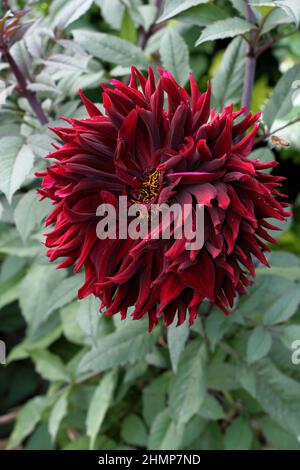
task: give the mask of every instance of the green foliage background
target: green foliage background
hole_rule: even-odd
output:
[[[246,20],[245,0],[191,1],[166,0],[158,13],[157,2],[133,0],[8,1],[12,10],[30,7],[21,24],[32,23],[12,46],[10,51],[27,81],[28,88],[35,93],[52,127],[59,123],[60,116],[84,117],[85,113],[77,94],[78,87],[96,102],[101,103],[100,82],[115,77],[126,80],[132,63],[145,70],[148,63],[170,69],[181,84],[187,86],[188,74],[191,69],[203,90],[208,79],[212,81],[214,105],[217,109],[232,102],[239,107],[242,95],[248,39],[256,33],[259,47],[268,46],[258,59],[252,105],[254,111],[263,110],[262,139],[254,154],[262,159],[278,159],[281,163],[280,172],[287,176],[286,190],[294,212],[293,222],[284,225],[276,249],[270,257],[271,269],[259,267],[257,279],[247,295],[239,299],[232,315],[227,318],[215,309],[207,317],[208,305],[203,305],[199,319],[190,331],[186,324],[179,328],[158,326],[150,336],[145,321],[110,319],[98,316],[99,301],[91,298],[78,302],[76,294],[83,276],[55,270],[44,255],[42,219],[49,210],[48,202],[38,203],[35,190],[39,183],[32,174],[46,166],[44,158],[55,138],[37,119],[3,56],[0,67],[0,338],[6,342],[8,350],[7,365],[0,365],[0,447],[35,449],[115,449],[138,448],[163,449],[300,449],[300,365],[292,364],[293,340],[300,340],[300,201],[298,197],[300,153],[300,97],[298,93],[300,76],[300,6],[294,1],[251,1],[256,18],[254,26]],[[276,134],[291,142],[288,149],[271,149],[270,134],[281,128]]]

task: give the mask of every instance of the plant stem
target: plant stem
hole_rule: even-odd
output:
[[[250,41],[248,45],[248,49],[246,65],[245,73],[243,94],[242,101],[242,106],[244,106],[249,110],[250,110],[252,98],[254,82],[255,77],[256,65],[256,61],[255,48],[253,43],[251,40],[251,32],[250,35]],[[248,0],[245,0],[247,8],[247,21],[252,23],[255,22],[255,16],[250,5],[249,4]],[[252,34],[253,40],[254,38]]]
[[[3,53],[5,58],[9,65],[12,72],[15,76],[22,94],[28,101],[32,109],[36,115],[38,119],[42,125],[47,124],[48,120],[44,112],[40,103],[37,99],[36,94],[27,88],[27,83],[25,78],[22,72],[17,64],[14,59],[9,50],[5,50]]]
[[[145,31],[142,27],[142,29],[139,40],[139,46],[144,50],[148,42],[148,41],[153,33],[164,27],[164,24],[155,26],[155,24],[160,14],[163,2],[163,0],[156,0],[155,3],[156,9],[157,7],[157,12],[154,20],[150,27],[149,27],[148,31]]]

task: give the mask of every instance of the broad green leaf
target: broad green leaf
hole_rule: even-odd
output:
[[[272,343],[272,338],[269,332],[262,326],[257,326],[250,334],[247,346],[247,359],[248,363],[252,363],[257,361],[267,355],[271,347]]]
[[[196,25],[202,27],[207,26],[207,25],[219,20],[226,19],[228,16],[226,12],[221,8],[211,3],[206,4],[202,4],[194,7],[192,7],[186,10],[176,16],[176,20],[193,25]]]
[[[21,136],[7,136],[0,139],[1,158],[0,159],[0,189],[5,195],[10,204],[13,195],[20,187],[32,169],[34,157],[32,152],[28,145],[24,144]]]
[[[239,309],[240,314],[255,321],[269,325],[282,322],[290,318],[297,310],[300,299],[299,289],[296,283],[283,276],[277,275],[271,276],[259,274],[255,283],[249,290],[248,295],[241,298]]]
[[[199,341],[194,340],[186,348],[180,359],[177,373],[170,383],[170,392],[169,401],[171,413],[175,423],[179,425],[184,424],[189,421],[190,418],[199,411],[205,396],[206,390],[206,351],[204,346],[199,344]]]
[[[127,41],[112,35],[86,30],[77,29],[72,31],[75,41],[88,52],[95,57],[107,62],[125,66],[130,66],[134,64],[138,67],[143,68],[147,68],[147,61],[146,57],[141,49]]]
[[[63,6],[56,15],[54,19],[53,26],[58,28],[63,29],[78,19],[88,11],[92,4],[94,0],[68,0],[64,2]]]
[[[3,254],[10,255],[22,258],[25,257],[33,257],[39,253],[40,249],[40,242],[36,239],[31,238],[24,243],[21,238],[18,232],[14,227],[1,233],[0,234],[0,253]]]
[[[43,337],[34,341],[30,338],[26,338],[21,342],[14,347],[10,352],[8,359],[8,363],[11,362],[20,360],[25,359],[30,356],[34,352],[43,349],[47,348],[61,336],[62,330],[61,325],[58,325],[56,328],[51,330],[49,334],[41,336]]]
[[[18,231],[22,239],[25,241],[33,230],[39,224],[49,211],[49,204],[47,200],[41,201],[37,200],[39,199],[36,190],[30,190],[21,197],[15,209],[14,214],[14,218],[16,225]]]
[[[148,426],[150,426],[154,419],[160,412],[164,410],[166,402],[166,398],[171,376],[170,372],[166,372],[155,379],[148,385],[143,389],[142,402],[143,411],[143,415],[144,419]]]
[[[148,444],[148,448],[151,450],[175,450],[180,448],[181,442],[183,437],[184,427],[176,425],[172,420],[171,415],[169,409],[165,408],[159,415],[157,415],[151,426]]]
[[[121,0],[95,0],[95,2],[101,9],[101,13],[105,21],[114,29],[120,29],[122,22],[123,17],[125,10],[125,6]]]
[[[225,106],[231,103],[237,103],[240,101],[241,97],[244,80],[246,57],[246,42],[241,38],[234,38],[227,48],[224,55],[220,66],[212,80],[212,92],[214,105],[220,110]]]
[[[293,351],[292,346],[295,340],[296,341],[300,340],[300,325],[298,324],[289,324],[283,328],[282,334],[280,335],[280,339],[287,348],[288,350],[292,352]]]
[[[221,405],[212,395],[206,394],[198,413],[202,418],[209,420],[217,420],[224,419],[225,415]]]
[[[187,82],[190,70],[189,59],[189,53],[188,48],[184,40],[180,34],[172,27],[168,27],[164,35],[161,42],[160,50],[160,54],[161,58],[164,68],[170,70],[173,75],[180,85],[183,85]]]
[[[101,380],[94,393],[91,400],[88,411],[86,422],[87,434],[90,438],[90,449],[94,449],[95,440],[103,422],[106,413],[111,403],[113,396],[113,394],[117,379],[117,371],[113,370],[105,374]]]
[[[267,414],[286,430],[299,439],[300,433],[300,384],[286,375],[282,374],[270,361],[264,359],[259,363],[257,363],[256,370],[257,383],[256,384],[256,392],[254,397],[260,404]],[[253,391],[249,388],[248,392],[252,395]]]
[[[79,302],[79,308],[76,317],[77,322],[80,328],[85,335],[89,343],[95,346],[96,345],[98,326],[99,328],[99,316],[100,300],[92,296],[87,297],[89,298],[84,299]]]
[[[209,0],[183,0],[185,1],[179,0],[166,0],[162,14],[158,20],[158,22],[164,21],[174,17],[175,16],[179,14],[192,7],[203,4],[208,3]]]
[[[70,381],[70,377],[60,357],[46,350],[39,350],[32,353],[31,356],[34,362],[37,371],[45,380],[52,381],[59,381],[68,382]]]
[[[13,431],[10,437],[8,444],[7,449],[13,449],[17,447],[34,429],[40,420],[44,411],[49,404],[49,398],[46,396],[37,396],[25,404],[21,410],[19,414]]]
[[[216,347],[219,341],[226,333],[230,329],[232,325],[228,318],[224,314],[215,308],[208,317],[205,322],[205,329],[210,346],[213,351]]]
[[[247,6],[244,0],[230,0],[230,1],[232,5],[239,14],[245,18],[247,18]]]
[[[64,273],[55,269],[55,266],[47,265],[38,265],[36,264],[31,267],[22,281],[19,287],[19,300],[22,312],[31,332],[33,332],[49,317],[47,305],[50,295],[54,290],[62,281]]]
[[[121,428],[121,436],[124,441],[125,442],[131,445],[141,447],[145,447],[147,443],[147,430],[145,424],[139,416],[134,414],[131,414],[126,417],[122,423]]]
[[[236,369],[233,364],[223,362],[215,361],[208,366],[207,373],[207,388],[220,391],[229,390],[233,390],[239,388],[239,385],[236,378],[236,373],[237,373]]]
[[[77,299],[73,303],[69,304],[64,307],[59,311],[61,320],[62,330],[63,328],[63,333],[66,338],[73,343],[81,345],[86,344],[85,337],[83,332],[78,324],[76,316],[79,308]]]
[[[66,416],[68,407],[68,398],[70,390],[71,389],[68,389],[64,392],[63,392],[57,401],[54,405],[51,411],[49,418],[48,426],[49,432],[53,441],[55,440],[58,431],[61,423],[64,417]]]
[[[84,373],[88,371],[102,371],[110,369],[119,365],[123,365],[132,363],[145,357],[148,352],[153,348],[156,339],[155,334],[148,334],[146,322],[141,320],[135,321],[127,319],[126,324],[113,333],[106,336],[101,339],[101,343],[95,348],[84,356],[80,362],[78,370],[79,373]]]
[[[65,279],[58,285],[56,287],[48,298],[47,305],[46,315],[49,316],[53,312],[69,303],[75,298],[77,297],[77,293],[79,288],[83,283],[83,278],[81,274],[79,274]]]
[[[224,440],[225,448],[227,450],[246,450],[250,449],[253,437],[251,429],[248,423],[243,417],[239,417],[234,420],[227,429]]]
[[[170,356],[172,367],[175,373],[177,372],[177,367],[182,353],[185,347],[186,342],[189,336],[189,327],[187,319],[183,324],[178,327],[174,323],[168,327],[167,334],[167,338]]]
[[[253,0],[249,3],[254,6],[265,6],[276,7],[280,8],[290,17],[291,21],[293,21],[298,27],[300,20],[300,4],[298,0],[275,0],[271,1],[259,0]]]
[[[286,117],[293,107],[293,95],[295,92],[295,88],[293,88],[293,83],[299,79],[300,73],[300,65],[298,64],[293,67],[286,72],[277,83],[270,97],[263,110],[263,121],[270,129],[275,122],[276,121],[282,119]],[[276,128],[278,126],[273,126]]]
[[[261,32],[261,35],[267,33],[273,29],[280,25],[289,23],[291,22],[291,18],[284,12],[284,10],[277,8],[275,8],[268,16],[265,21]]]
[[[224,20],[217,21],[205,27],[196,43],[196,47],[197,46],[205,42],[237,36],[253,30],[256,26],[240,18],[236,17],[232,17]]]
[[[259,424],[263,432],[266,437],[268,442],[274,450],[300,450],[300,444],[298,440],[293,436],[272,420],[266,416],[259,420]]]

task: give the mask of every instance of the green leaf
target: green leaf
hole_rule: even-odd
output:
[[[7,449],[13,449],[17,447],[34,429],[40,420],[44,411],[49,404],[49,398],[45,396],[37,396],[26,403],[21,410],[19,414],[13,431],[10,437],[8,444]]]
[[[34,157],[32,152],[28,145],[23,144],[23,139],[19,136],[7,136],[0,139],[1,158],[0,159],[0,189],[5,195],[10,204],[13,195],[20,187],[31,170],[32,170]]]
[[[270,305],[270,308],[265,312],[263,321],[265,325],[270,325],[283,322],[287,320],[296,313],[297,310],[300,303],[300,290],[298,285],[296,284],[290,286],[276,302],[272,305]]]
[[[212,395],[206,394],[203,402],[199,410],[198,414],[203,418],[209,420],[217,420],[224,419],[225,415],[221,405],[220,404]]]
[[[39,374],[46,380],[51,381],[59,381],[68,382],[70,381],[70,377],[60,357],[46,350],[39,350],[32,353],[31,356],[35,364],[36,369]]]
[[[112,35],[86,30],[77,29],[72,31],[75,41],[88,52],[95,57],[107,62],[125,66],[130,66],[134,64],[138,67],[143,68],[147,68],[147,61],[146,57],[141,49],[127,41]]]
[[[148,448],[151,450],[175,450],[180,448],[181,442],[183,437],[184,427],[176,425],[172,420],[171,415],[169,409],[165,409],[158,415],[156,417],[151,426],[148,444]]]
[[[207,371],[207,388],[220,391],[229,390],[233,390],[239,388],[239,385],[236,379],[236,368],[231,364],[223,362],[215,361],[210,364]]]
[[[292,109],[294,105],[292,100],[295,90],[293,87],[293,83],[299,78],[300,74],[300,65],[298,64],[293,67],[286,72],[277,83],[270,97],[263,110],[263,119],[264,123],[269,127],[267,128],[272,128],[276,120],[284,119]]]
[[[252,439],[253,437],[251,429],[248,424],[243,417],[239,417],[233,421],[227,429],[224,440],[225,450],[247,450],[251,448]]]
[[[259,422],[259,424],[262,429],[263,433],[266,437],[268,442],[274,450],[300,450],[300,444],[297,439],[268,417],[263,417]]]
[[[23,241],[25,241],[33,230],[39,224],[49,211],[49,204],[47,200],[39,201],[37,195],[36,190],[30,190],[21,197],[15,209],[14,214],[14,218],[17,229]]]
[[[135,446],[142,447],[146,447],[148,435],[146,427],[144,423],[140,417],[134,414],[131,414],[126,417],[122,423],[121,428],[121,436],[124,441],[129,444]]]
[[[135,27],[135,25],[130,15],[126,9],[124,16],[123,15],[123,20],[120,32],[120,37],[130,42],[131,43],[135,44],[137,40],[137,31]]]
[[[49,316],[47,313],[47,305],[50,295],[53,291],[62,281],[64,273],[55,269],[55,266],[47,265],[33,265],[29,270],[19,286],[19,300],[22,312],[32,334]]]
[[[101,380],[94,393],[91,400],[88,410],[86,422],[87,434],[90,438],[90,449],[94,449],[95,440],[103,422],[106,413],[111,403],[113,396],[113,394],[117,379],[117,371],[113,370],[105,374]]]
[[[88,298],[84,299],[79,302],[79,307],[76,319],[79,326],[82,331],[85,335],[89,343],[95,346],[97,342],[97,335],[99,324],[99,314],[100,302],[97,298],[93,296],[89,296]]]
[[[206,360],[206,352],[205,347],[200,345],[198,340],[195,340],[189,344],[180,359],[177,373],[170,384],[170,394],[169,399],[170,409],[175,422],[179,425],[184,424],[189,421],[190,418],[199,411],[205,396],[206,390],[206,376],[205,372]]]
[[[55,329],[51,329],[51,331],[47,334],[43,334],[41,338],[33,340],[27,337],[21,342],[14,347],[11,351],[8,358],[7,363],[20,360],[25,359],[30,356],[34,352],[43,349],[47,348],[61,336],[62,330],[61,325],[58,325]]]
[[[158,18],[158,22],[161,22],[169,19],[172,18],[177,15],[192,7],[203,4],[208,3],[209,0],[183,0],[185,1],[179,0],[167,0],[165,3],[163,12],[159,19]]]
[[[62,8],[58,12],[53,22],[53,27],[57,27],[61,30],[65,28],[72,23],[78,19],[88,11],[92,4],[94,0],[84,0],[86,1],[78,0],[68,0],[63,3]]]
[[[153,347],[156,339],[155,334],[149,334],[147,330],[147,324],[143,321],[134,321],[127,319],[125,326],[120,327],[117,331],[102,338],[100,344],[95,348],[84,356],[80,362],[78,370],[79,373],[84,373],[88,371],[102,371],[110,369],[119,365],[123,365],[134,362],[143,358]]]
[[[196,43],[196,47],[197,46],[205,42],[220,39],[237,36],[253,30],[256,26],[240,18],[236,17],[232,17],[224,20],[217,21],[205,27]]]
[[[187,82],[190,70],[189,59],[189,51],[187,46],[181,35],[176,31],[174,27],[168,27],[162,39],[160,49],[160,54],[161,58],[164,68],[170,70],[173,75],[180,85],[185,85],[186,81]]]
[[[246,42],[241,38],[234,38],[227,48],[224,55],[220,66],[212,80],[212,87],[213,103],[219,110],[231,103],[237,103],[240,101],[243,87],[246,58]]]
[[[64,392],[63,392],[53,407],[49,417],[48,428],[52,439],[54,442],[61,423],[64,417],[66,416],[68,407],[68,398],[70,391],[70,389],[68,389]]]
[[[77,293],[79,288],[83,283],[83,278],[81,274],[72,276],[63,280],[53,291],[49,297],[47,302],[47,306],[46,315],[49,316],[53,312],[69,303],[75,298],[77,297]]]
[[[300,384],[289,377],[283,374],[269,361],[265,359],[258,363],[255,370],[256,376],[256,392],[254,396],[252,388],[246,389],[260,404],[267,414],[281,426],[297,438],[300,436]]]
[[[249,3],[254,6],[264,6],[277,7],[282,9],[290,18],[296,25],[298,27],[300,20],[300,5],[298,0],[280,0],[266,1],[262,0],[258,1],[254,0]]]
[[[189,327],[187,319],[183,324],[177,327],[175,323],[171,324],[168,328],[167,333],[167,339],[172,367],[174,372],[176,373],[179,360],[184,349],[187,340],[189,336]]]
[[[122,0],[95,0],[95,4],[97,4],[101,9],[101,13],[105,21],[114,29],[119,30],[121,26],[123,17],[125,10],[125,6],[122,2]]]
[[[165,409],[166,399],[167,393],[169,386],[171,373],[167,372],[155,379],[148,385],[143,389],[142,403],[143,411],[143,416],[148,426],[150,426],[153,421],[158,414]]]
[[[248,363],[252,363],[257,361],[267,355],[271,347],[272,343],[272,338],[269,332],[262,326],[257,326],[250,334],[247,346],[247,359]]]
[[[202,4],[188,9],[181,13],[176,16],[176,20],[189,24],[198,26],[203,27],[216,21],[228,18],[227,12],[223,9],[211,3],[208,4]]]

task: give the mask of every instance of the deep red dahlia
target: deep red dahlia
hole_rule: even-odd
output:
[[[283,221],[289,214],[283,209],[288,205],[275,199],[283,178],[260,171],[275,166],[275,162],[263,163],[247,158],[253,146],[258,127],[258,114],[253,116],[244,109],[234,112],[232,106],[225,107],[221,114],[210,108],[210,86],[205,93],[200,93],[194,77],[190,77],[191,99],[186,91],[179,86],[168,71],[159,71],[160,77],[157,83],[150,67],[147,78],[133,66],[129,86],[117,80],[111,80],[112,89],[103,83],[104,116],[81,92],[81,96],[90,117],[82,120],[64,119],[72,126],[53,129],[64,144],[48,156],[55,160],[42,175],[43,183],[39,193],[53,201],[55,208],[46,220],[46,225],[55,224],[54,229],[45,235],[50,261],[65,257],[59,268],[74,266],[74,272],[85,269],[85,282],[78,292],[79,299],[93,294],[101,299],[108,315],[120,312],[123,319],[129,307],[134,307],[133,318],[138,319],[148,313],[150,330],[162,315],[167,326],[175,319],[180,326],[188,313],[190,325],[195,319],[201,302],[206,298],[227,313],[238,293],[243,293],[250,283],[249,274],[255,277],[253,255],[263,264],[268,265],[262,250],[269,250],[263,241],[275,242],[265,229],[277,229],[265,220],[270,217]],[[134,240],[130,238],[124,240],[98,239],[96,233],[97,218],[96,210],[101,202],[109,202],[117,206],[120,195],[126,195],[130,204],[136,201],[146,203],[150,210],[153,203],[197,203],[205,206],[205,224],[204,245],[200,250],[187,251],[185,239]]]

